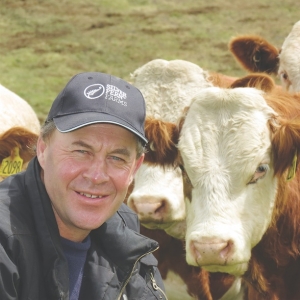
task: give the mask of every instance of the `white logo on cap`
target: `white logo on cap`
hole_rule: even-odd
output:
[[[105,90],[104,86],[101,84],[94,84],[89,86],[84,90],[84,94],[87,98],[91,99],[95,99],[100,97],[104,94]]]

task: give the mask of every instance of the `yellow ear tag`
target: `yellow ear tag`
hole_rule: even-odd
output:
[[[292,180],[295,176],[296,171],[297,159],[297,150],[296,150],[292,163],[291,167],[289,168],[287,176],[286,181],[288,181]]]
[[[3,159],[0,168],[0,176],[5,177],[15,174],[21,171],[22,170],[23,160],[19,155],[19,149],[18,147],[14,147],[11,151],[10,156]]]

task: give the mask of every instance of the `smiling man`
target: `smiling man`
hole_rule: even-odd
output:
[[[158,243],[139,234],[139,223],[136,215],[122,203],[135,174],[144,160],[144,147],[147,142],[144,132],[145,110],[144,98],[138,89],[121,79],[107,74],[93,72],[78,74],[72,78],[54,101],[37,142],[36,156],[30,163],[26,171],[9,177],[0,184],[0,299],[64,300],[131,299],[166,299],[161,277],[157,268],[157,262],[151,253],[158,248]]]

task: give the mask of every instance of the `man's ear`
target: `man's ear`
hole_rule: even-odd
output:
[[[44,140],[40,137],[39,137],[37,141],[36,150],[36,152],[37,158],[42,168],[44,167],[45,157],[45,150],[47,147],[47,145]]]
[[[131,176],[130,180],[130,184],[131,184],[137,171],[140,167],[142,164],[144,160],[145,154],[143,153],[136,161],[134,170]]]

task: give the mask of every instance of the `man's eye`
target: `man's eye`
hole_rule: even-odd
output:
[[[86,154],[88,152],[85,150],[77,150],[75,151],[81,154]]]
[[[112,159],[118,161],[123,161],[125,160],[121,158],[116,156],[111,156]]]
[[[249,184],[255,184],[258,180],[263,178],[265,176],[269,169],[269,165],[267,164],[262,164],[258,166],[252,178],[251,179],[248,183]]]

